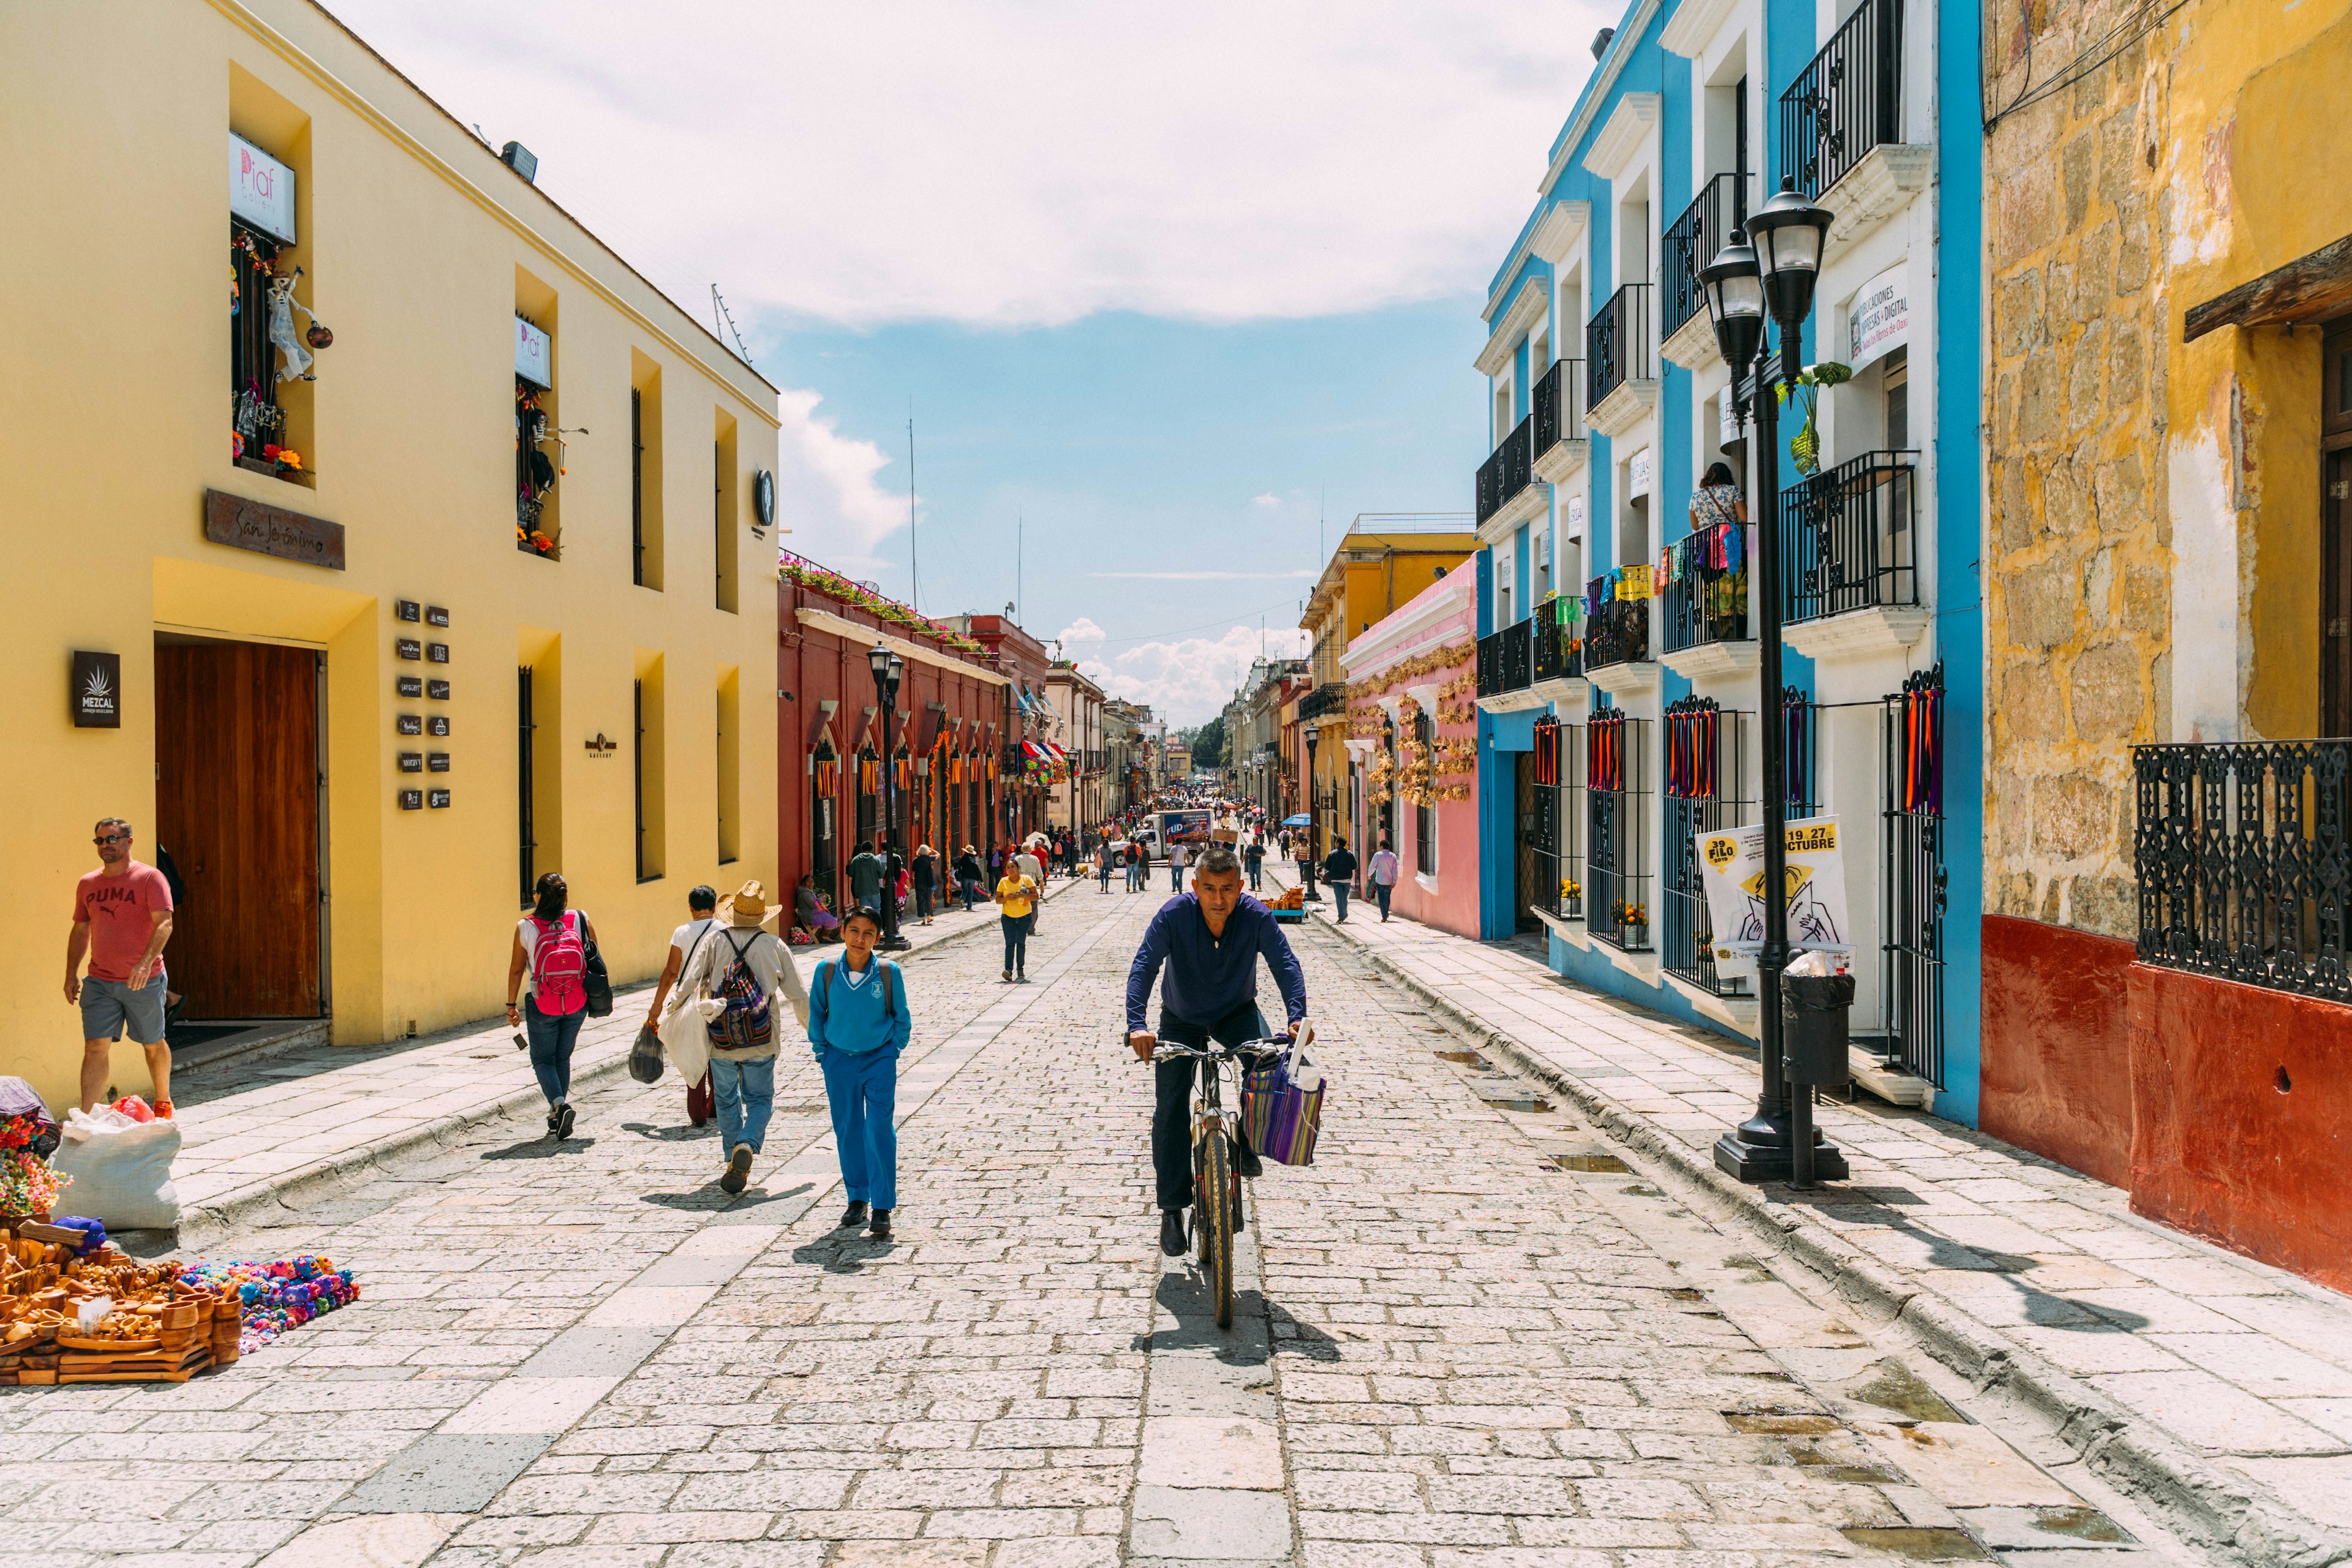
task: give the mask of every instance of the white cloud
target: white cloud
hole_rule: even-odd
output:
[[[1252,498],[1252,504],[1260,508],[1272,509],[1278,508],[1281,504],[1280,497],[1271,492],[1266,492]]]
[[[820,394],[787,388],[780,394],[779,526],[793,531],[780,541],[784,547],[853,575],[866,575],[881,563],[877,552],[883,541],[908,522],[908,496],[882,489],[877,478],[892,461],[873,442],[842,436],[835,421],[819,414]]]
[[[541,186],[701,319],[715,279],[741,319],[761,308],[858,324],[932,317],[996,324],[1058,323],[1107,309],[1206,320],[1310,316],[1362,310],[1483,286],[1531,207],[1546,150],[1592,65],[1584,41],[1617,11],[1580,0],[1532,16],[1523,0],[1202,0],[1189,6],[1107,5],[1093,0],[723,1],[652,10],[626,0],[337,0],[336,14],[493,145],[515,137],[539,155]]]
[[[1081,616],[1056,635],[1055,639],[1067,648],[1087,643],[1106,641],[1108,634],[1091,618]]]
[[[1079,668],[1114,696],[1148,704],[1172,725],[1197,725],[1219,711],[1263,649],[1267,658],[1297,658],[1306,655],[1307,634],[1296,628],[1264,632],[1254,626],[1235,626],[1216,638],[1194,637],[1139,643],[1107,659],[1087,660]]]

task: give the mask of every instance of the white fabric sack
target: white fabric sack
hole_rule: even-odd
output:
[[[707,1025],[709,1017],[724,1007],[723,1000],[713,998],[699,1002],[674,1000],[659,1026],[658,1034],[670,1060],[689,1090],[700,1083],[708,1070],[709,1056]]]
[[[93,1113],[69,1110],[60,1145],[49,1162],[52,1169],[73,1179],[58,1200],[63,1211],[100,1219],[111,1230],[172,1228],[180,1221],[180,1204],[170,1174],[182,1143],[182,1133],[174,1122],[164,1119],[144,1123],[108,1108]]]

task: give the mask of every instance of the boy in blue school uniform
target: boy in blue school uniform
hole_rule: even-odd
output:
[[[880,914],[871,907],[860,906],[843,921],[844,952],[820,962],[811,983],[806,1032],[824,1079],[847,1203],[838,1228],[866,1227],[873,1239],[888,1241],[896,1203],[895,1086],[898,1059],[912,1033],[900,966],[874,952],[880,932]]]

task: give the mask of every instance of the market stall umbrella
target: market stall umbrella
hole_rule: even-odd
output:
[[[1286,827],[1301,827],[1310,826],[1312,818],[1307,814],[1297,814],[1282,820],[1280,826]]]

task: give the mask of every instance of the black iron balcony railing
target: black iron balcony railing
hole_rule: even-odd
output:
[[[1877,146],[1901,142],[1901,89],[1904,23],[1903,0],[1864,0],[1780,97],[1780,164],[1805,197],[1814,198],[1832,187]]]
[[[1587,811],[1585,919],[1591,935],[1629,952],[1651,951],[1650,880],[1645,834],[1647,791],[1644,769],[1644,721],[1627,718],[1620,709],[1605,708],[1594,710],[1586,727]]]
[[[1602,601],[1599,614],[1587,620],[1584,630],[1584,666],[1586,674],[1606,668],[1649,659],[1649,601],[1611,599]]]
[[[1532,482],[1532,416],[1520,422],[1476,472],[1475,522],[1482,525],[1513,500]]]
[[[1327,681],[1318,685],[1299,700],[1297,717],[1301,722],[1317,719],[1332,712],[1344,711],[1347,697],[1346,683],[1339,681]]]
[[[1531,620],[1523,620],[1501,631],[1478,639],[1476,652],[1475,695],[1482,698],[1527,689],[1532,679]]]
[[[1535,384],[1532,395],[1532,457],[1538,459],[1560,441],[1585,439],[1583,366],[1580,361],[1557,360]]]
[[[1781,491],[1782,574],[1786,592],[1785,620],[1795,624],[1873,606],[1917,605],[1915,451],[1871,451]]]
[[[1749,574],[1745,557],[1738,567],[1716,571],[1687,565],[1679,577],[1666,585],[1659,599],[1663,650],[1668,652],[1712,644],[1750,640],[1748,622]]]
[[[2352,1003],[2352,954],[2347,954],[2347,905],[2352,905],[2352,840],[2347,840],[2347,771],[2352,771],[2352,740],[2145,745],[2133,748],[2137,799],[2135,868],[2139,897],[2138,961],[2279,991]]]
[[[1639,283],[1622,286],[1588,324],[1586,336],[1587,409],[1595,407],[1626,381],[1652,379],[1650,340],[1650,284]]]
[[[1725,978],[1718,973],[1714,955],[1714,936],[1696,837],[1748,825],[1755,802],[1744,795],[1746,742],[1750,715],[1724,711],[1711,700],[1687,696],[1668,706],[1664,716],[1666,772],[1664,858],[1666,862],[1662,913],[1662,967],[1686,981],[1719,995],[1746,995],[1747,981]]]
[[[1694,200],[1664,237],[1660,335],[1668,338],[1688,321],[1706,312],[1698,276],[1728,241],[1730,230],[1747,219],[1748,174],[1741,171],[1717,174],[1702,186]]]
[[[1532,655],[1532,679],[1537,681],[1580,677],[1583,672],[1583,652],[1580,622],[1570,620],[1566,612],[1572,600],[1551,597],[1538,605],[1534,618]]]

